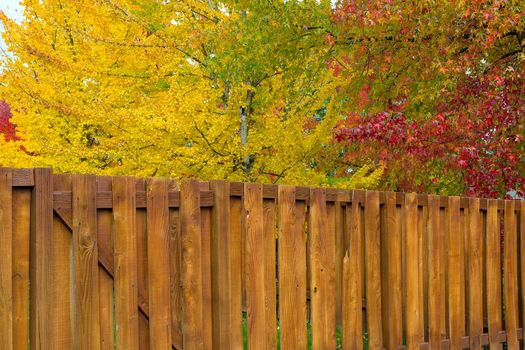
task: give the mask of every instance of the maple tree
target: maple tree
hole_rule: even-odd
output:
[[[347,149],[345,156],[349,162],[373,161],[386,169],[383,187],[394,189],[426,191],[444,194],[465,194],[491,197],[512,196],[525,197],[524,137],[525,113],[525,76],[525,9],[522,2],[481,0],[476,2],[454,1],[421,1],[416,3],[384,1],[373,2],[357,1],[343,1],[332,15],[337,29],[327,35],[327,40],[338,48],[338,53],[329,64],[335,75],[345,77],[346,83],[339,88],[339,93],[347,98],[347,119],[340,124],[336,137]]]
[[[324,28],[331,25],[332,8],[329,1],[315,2],[204,1],[200,0],[162,2],[119,0],[65,2],[56,0],[25,1],[24,21],[18,25],[2,15],[1,20],[6,29],[4,38],[12,55],[6,56],[1,81],[0,96],[11,103],[20,141],[0,144],[2,165],[51,166],[57,171],[170,176],[194,176],[202,179],[221,178],[237,180],[327,185],[338,159],[317,161],[331,145],[333,127],[340,118],[339,107],[330,97],[338,80],[325,67],[332,50],[325,45]],[[376,172],[343,181],[343,185],[350,186],[357,181],[363,186],[373,187],[379,178]]]
[[[11,120],[12,114],[9,105],[4,101],[0,99],[0,135],[3,136],[4,140],[8,142],[11,141],[15,141],[19,139],[16,133],[16,127],[12,124]]]

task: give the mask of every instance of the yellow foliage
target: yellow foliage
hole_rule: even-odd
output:
[[[337,166],[337,156],[332,161],[324,159],[323,167],[311,166],[332,138],[333,127],[341,117],[338,106],[329,99],[339,82],[326,68],[330,52],[326,45],[320,45],[324,39],[323,27],[328,19],[329,1],[313,2],[206,1],[198,0],[170,1],[130,0],[27,1],[25,5],[25,20],[20,24],[13,23],[2,14],[1,20],[6,30],[4,38],[12,55],[6,56],[0,83],[0,97],[10,103],[21,140],[17,143],[0,141],[0,166],[51,166],[58,172],[77,172],[118,175],[190,177],[316,185],[331,185],[329,172]],[[372,187],[383,173],[365,166],[344,182],[343,186]]]

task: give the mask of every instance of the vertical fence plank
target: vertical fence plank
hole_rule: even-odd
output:
[[[464,246],[464,240],[460,228],[460,197],[448,197],[448,207],[446,211],[446,221],[448,225],[448,230],[447,228],[449,246],[448,253],[448,294],[450,350],[462,350],[462,337],[465,332],[464,300],[462,299],[461,288],[461,284],[464,283],[464,266],[463,262]]]
[[[75,296],[74,300],[75,310],[75,349],[100,349],[100,315],[99,292],[98,259],[96,208],[96,197],[97,189],[95,176],[88,175],[73,176],[72,189],[72,219],[73,225],[72,230],[73,238],[74,276]]]
[[[489,341],[491,350],[499,350],[501,346],[498,340],[498,335],[501,330],[502,324],[502,310],[501,265],[501,248],[500,223],[498,211],[498,200],[488,200],[487,217],[487,289],[488,309],[488,319]]]
[[[362,301],[363,249],[362,245],[361,218],[359,204],[356,197],[357,191],[353,191],[351,207],[347,206],[345,210],[346,221],[349,232],[349,248],[345,255],[343,266],[343,326],[343,350],[363,349],[363,338]]]
[[[277,296],[276,273],[276,214],[276,207],[275,200],[271,199],[265,199],[263,203],[264,242],[265,262],[265,297],[266,301],[265,305],[266,309],[266,327],[267,349],[276,349],[277,345],[277,328],[276,300]]]
[[[468,219],[469,224],[468,231],[468,274],[469,296],[469,325],[470,345],[471,349],[481,349],[481,342],[480,337],[483,332],[483,265],[483,239],[481,229],[480,203],[478,198],[472,198],[469,200]]]
[[[149,317],[150,349],[154,350],[169,349],[172,344],[171,336],[170,303],[170,289],[169,278],[170,274],[169,225],[168,188],[167,180],[161,179],[151,179],[148,184],[147,189],[147,238],[148,260],[149,296]]]
[[[49,287],[50,280],[49,278],[52,274],[50,263],[52,248],[52,243],[49,239],[53,231],[53,186],[52,177],[50,169],[34,169],[34,184],[31,205],[31,238],[30,249],[31,253],[30,262],[31,297],[30,303],[31,307],[30,318],[31,325],[30,338],[31,347],[37,350],[50,348],[58,330],[54,328],[52,322],[50,322],[50,316],[56,317],[53,313],[53,306],[49,297],[52,292]]]
[[[113,350],[115,347],[114,341],[115,343],[114,323],[115,325],[114,306],[113,280],[109,274],[101,268],[99,268],[99,284],[100,292],[99,290],[100,314],[101,318],[100,321],[100,348],[104,350]]]
[[[428,299],[429,305],[429,338],[431,349],[439,349],[445,332],[443,328],[442,320],[445,316],[441,306],[445,296],[441,293],[444,282],[442,270],[445,265],[441,258],[441,253],[444,248],[444,235],[442,230],[440,229],[439,220],[440,211],[439,206],[439,197],[435,196],[428,196],[429,208],[429,239],[428,243],[429,251],[429,295]]]
[[[137,245],[136,222],[136,188],[135,179],[128,177],[115,177],[112,182],[113,196],[113,210],[115,230],[114,244],[115,292],[116,343],[117,349],[139,349],[138,303],[137,276]]]
[[[402,296],[401,275],[402,271],[401,258],[401,233],[397,219],[396,194],[392,192],[387,192],[385,206],[386,216],[386,220],[383,224],[385,227],[385,234],[386,263],[386,278],[387,284],[383,291],[387,294],[384,298],[386,305],[384,317],[386,326],[387,349],[397,349],[403,342],[402,303]]]
[[[520,294],[521,302],[521,315],[518,316],[521,317],[521,321],[523,331],[525,331],[525,201],[521,201],[519,204],[520,212],[520,220],[519,218],[520,226],[519,238],[520,242],[520,252],[519,261],[521,272],[520,276],[521,278],[521,296]],[[525,339],[521,341],[525,343]],[[525,334],[523,337],[525,338]]]
[[[211,245],[211,208],[205,207],[201,209],[201,259],[202,279],[203,303],[202,307],[203,315],[203,349],[211,349],[213,345],[212,312],[209,311],[212,310],[212,286]],[[209,183],[201,183],[201,190],[209,190]]]
[[[517,293],[518,295],[517,280],[518,276],[517,271],[517,234],[516,219],[514,201],[510,200],[505,200],[504,227],[504,289],[505,311],[505,327],[507,339],[507,345],[509,349],[518,349],[519,345],[517,336],[518,320],[517,309],[518,311]]]
[[[381,314],[382,307],[381,304],[381,277],[380,273],[381,269],[380,254],[381,249],[380,236],[380,227],[379,196],[379,192],[367,192],[365,203],[365,259],[366,263],[365,267],[366,283],[366,301],[368,325],[369,345],[370,349],[382,349],[383,345],[383,337]]]
[[[296,205],[296,194],[295,187],[285,186],[279,186],[278,198],[279,202],[279,236],[278,241],[279,267],[279,301],[281,336],[281,349],[307,349],[306,322],[306,245],[304,227],[305,216],[304,211],[304,205]]]
[[[424,332],[421,315],[423,311],[420,307],[419,301],[423,293],[422,288],[422,277],[419,270],[419,261],[423,258],[419,249],[419,245],[417,221],[418,212],[417,208],[416,193],[405,194],[405,206],[404,215],[406,235],[406,287],[407,291],[406,302],[406,318],[407,346],[409,350],[418,349],[420,344],[424,339]]]
[[[0,168],[0,263],[0,349],[13,349],[13,282],[12,278],[13,274],[13,203],[12,178],[12,171],[9,169]]]
[[[231,263],[230,267],[231,271],[231,298],[232,316],[231,314],[232,349],[243,349],[242,319],[242,284],[243,262],[242,258],[243,250],[242,242],[243,238],[242,229],[242,222],[241,218],[242,214],[242,202],[241,198],[230,198],[230,223],[231,237],[230,244],[231,248],[230,252],[231,256]]]
[[[263,198],[262,185],[258,184],[245,184],[244,195],[244,206],[246,215],[246,297],[248,317],[248,345],[250,350],[262,349],[266,349],[267,340],[266,327],[265,292],[265,262],[263,216]]]
[[[335,215],[328,215],[326,199],[326,193],[324,189],[315,188],[310,191],[310,214],[309,218],[310,238],[311,280],[310,286],[311,296],[312,349],[328,349],[335,348],[335,326],[336,320],[335,307],[332,307],[328,304],[335,302],[335,286],[328,285],[335,282]]]
[[[183,313],[183,348],[186,350],[203,349],[204,345],[203,318],[203,310],[202,305],[203,301],[202,280],[201,237],[200,189],[198,181],[184,181],[181,185],[180,198],[181,233],[182,255],[182,279]]]
[[[182,349],[183,345],[182,324],[182,291],[181,287],[182,265],[180,214],[179,209],[171,209],[170,212],[170,289],[171,311],[171,329],[173,346],[177,349]]]
[[[26,188],[14,189],[13,196],[13,278],[13,335],[13,348],[16,349],[24,350],[29,348],[29,267],[30,252],[29,248],[30,236],[30,212],[31,190]]]
[[[212,276],[213,320],[213,342],[216,347],[220,349],[231,349],[233,341],[232,336],[232,313],[235,312],[241,313],[241,310],[233,310],[231,302],[231,282],[232,278],[231,269],[231,248],[230,215],[230,186],[228,182],[220,181],[213,181],[209,184],[214,192],[214,205],[212,211],[212,231],[211,235],[212,253]]]

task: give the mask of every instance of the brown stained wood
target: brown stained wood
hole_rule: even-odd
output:
[[[382,305],[381,296],[381,263],[380,258],[381,254],[380,229],[379,192],[367,192],[365,204],[365,251],[366,301],[368,323],[369,345],[370,349],[383,349],[383,334],[381,316]]]
[[[103,269],[99,267],[98,273],[99,279],[100,325],[100,350],[113,350],[115,345],[114,342],[114,324],[115,320],[114,309],[113,280],[111,276]]]
[[[243,250],[242,241],[243,240],[241,215],[243,208],[242,200],[238,198],[231,198],[229,202],[230,208],[230,244],[231,248],[230,253],[231,265],[230,263],[231,275],[231,306],[232,310],[231,319],[231,323],[232,349],[243,349],[242,320],[242,310],[243,306],[242,301],[242,286],[243,265],[242,254]]]
[[[520,246],[520,252],[519,261],[521,272],[520,276],[521,278],[521,293],[520,297],[521,299],[521,315],[518,316],[521,317],[521,323],[522,327],[525,327],[525,201],[521,201],[519,204],[520,208],[519,216],[520,228],[519,236]]]
[[[488,332],[491,350],[497,350],[501,348],[498,339],[498,335],[502,328],[502,293],[501,280],[500,227],[500,223],[498,209],[498,200],[489,200],[487,212],[487,290],[488,310]]]
[[[384,315],[385,321],[385,329],[387,349],[395,349],[403,343],[402,302],[402,284],[401,275],[402,271],[401,260],[401,232],[397,220],[396,198],[394,193],[388,191],[386,194],[385,215],[386,221],[382,223],[385,227],[385,234],[386,263],[386,288],[382,288],[386,295],[384,296],[385,304],[385,311]]]
[[[137,243],[135,189],[135,179],[128,177],[114,177],[112,183],[113,192],[114,240],[114,262],[115,272],[114,281],[115,303],[116,335],[116,343],[117,349],[137,349],[139,345],[137,270]]]
[[[203,299],[202,303],[203,317],[203,345],[204,349],[211,349],[212,347],[213,334],[212,327],[212,313],[209,311],[212,310],[212,300],[211,259],[211,208],[201,208],[201,229],[202,233],[201,237],[202,281]]]
[[[232,321],[236,313],[240,315],[242,311],[240,307],[236,311],[233,307],[234,303],[232,299],[233,279],[241,277],[232,275],[232,255],[234,255],[232,244],[232,231],[230,227],[230,183],[225,181],[211,181],[210,186],[214,193],[215,202],[211,214],[212,225],[211,238],[212,279],[213,335],[213,342],[219,349],[238,349],[243,346],[232,337],[232,328],[234,328]]]
[[[518,296],[517,249],[517,230],[515,210],[515,202],[510,200],[505,201],[504,226],[504,289],[505,311],[505,327],[507,339],[507,345],[509,349],[518,349],[519,345],[517,334],[518,322]]]
[[[263,224],[264,228],[265,276],[265,292],[266,304],[265,302],[266,324],[267,349],[276,349],[277,345],[277,290],[276,271],[277,267],[276,248],[276,201],[272,199],[265,199],[263,202]]]
[[[170,260],[170,295],[171,317],[171,329],[173,346],[177,349],[182,349],[183,344],[182,325],[182,317],[183,313],[182,300],[182,254],[181,239],[180,214],[178,209],[170,209],[169,214],[169,218],[170,224],[169,228]]]
[[[151,179],[147,185],[147,239],[148,261],[149,313],[149,336],[150,342],[149,346],[151,350],[169,349],[172,344],[171,334],[170,283],[170,247],[169,224],[168,189],[168,181],[164,179]]]
[[[445,284],[443,271],[444,267],[444,263],[442,259],[441,253],[445,247],[444,242],[445,235],[439,224],[439,218],[440,212],[438,198],[434,196],[429,196],[429,221],[428,225],[429,231],[429,239],[428,243],[429,255],[429,294],[428,298],[429,312],[429,341],[431,348],[439,348],[441,341],[445,338],[446,334],[442,320],[445,316],[441,306],[444,301],[444,297],[441,287]]]
[[[326,190],[313,187],[310,194],[310,217],[309,215],[310,239],[311,279],[310,286],[311,308],[312,338],[312,349],[328,349],[335,348],[336,315],[334,302],[336,297],[335,292],[335,215],[334,208],[328,209],[326,201]]]
[[[419,301],[423,293],[422,288],[422,276],[419,269],[419,262],[422,258],[418,242],[418,235],[417,218],[418,214],[416,198],[416,194],[406,194],[404,207],[404,225],[406,233],[406,270],[405,274],[406,278],[406,287],[407,291],[406,298],[406,314],[407,350],[419,349],[419,344],[424,341],[424,329],[421,315],[423,311],[419,305]]]
[[[12,333],[17,336],[13,336],[13,349],[27,350],[29,346],[29,266],[30,252],[29,248],[30,242],[30,214],[31,190],[28,188],[14,188],[13,191],[13,238],[13,258],[12,262],[13,276],[13,328]]]
[[[341,194],[338,194],[337,201],[335,204],[335,242],[336,240],[335,249],[335,276],[336,278],[335,283],[336,297],[335,301],[336,311],[336,318],[337,326],[341,326],[342,322],[342,292],[343,270],[343,261],[346,248],[344,238],[344,208],[340,200],[344,199]]]
[[[305,209],[304,204],[296,204],[295,198],[296,194],[295,187],[287,186],[279,186],[278,200],[279,204],[279,236],[278,240],[279,248],[279,309],[281,333],[281,349],[299,350],[307,348],[306,323],[306,239],[304,232]]]
[[[266,349],[268,341],[267,336],[267,316],[265,304],[266,300],[265,275],[265,247],[263,213],[263,199],[262,186],[258,184],[245,184],[244,195],[244,207],[246,214],[246,245],[245,249],[246,259],[246,303],[248,318],[248,345],[250,349]]]
[[[204,349],[203,332],[203,312],[202,303],[203,299],[202,280],[202,262],[201,253],[202,249],[201,238],[202,232],[201,228],[200,193],[199,183],[195,181],[185,181],[181,183],[181,201],[180,210],[181,232],[182,261],[181,270],[183,316],[182,320],[183,342],[183,347],[185,350]]]
[[[96,177],[91,175],[78,175],[73,177],[72,188],[73,199],[72,210],[73,220],[72,235],[74,266],[74,278],[75,336],[75,349],[100,349],[100,317],[98,264],[96,196]]]
[[[472,198],[470,201],[468,212],[468,266],[469,304],[469,321],[470,349],[481,349],[480,337],[483,332],[483,254],[483,234],[481,230],[481,217],[479,207],[479,199]]]
[[[462,349],[462,338],[465,334],[465,328],[464,299],[462,299],[462,293],[461,286],[464,282],[464,261],[463,257],[464,251],[464,241],[461,229],[459,197],[450,197],[446,213],[446,222],[448,227],[444,227],[448,235],[448,242],[449,246],[448,251],[448,309],[450,344],[450,350]]]
[[[34,186],[34,174],[33,169],[13,169],[11,170],[12,174],[12,181],[13,187],[30,187]]]
[[[0,168],[0,264],[0,349],[11,349],[13,345],[13,275],[13,191],[12,187],[13,183],[13,175],[11,169]]]
[[[343,266],[343,317],[342,324],[343,350],[363,349],[363,340],[362,336],[363,332],[362,309],[362,297],[363,253],[360,211],[359,205],[354,201],[350,208],[347,206],[345,210],[346,228],[349,232],[349,248],[345,255]]]

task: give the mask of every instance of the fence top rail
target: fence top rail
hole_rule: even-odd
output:
[[[366,190],[357,190],[326,188],[326,199],[330,202],[339,201],[343,205],[354,202],[365,203]],[[18,168],[12,169],[13,175],[13,187],[33,187],[35,182],[33,168]],[[99,184],[99,190],[97,194],[100,196],[101,208],[112,208],[110,196],[107,192],[111,187],[111,176],[97,176]],[[266,199],[277,199],[278,195],[278,185],[272,184],[263,184],[263,197]],[[296,200],[309,202],[311,187],[299,186],[295,186]],[[240,182],[230,182],[230,195],[234,197],[243,197],[244,193],[244,183]],[[203,182],[201,188],[201,194],[205,199],[206,206],[213,205],[213,193],[207,189],[207,183]],[[55,192],[55,199],[62,203],[69,202],[72,193],[65,191]],[[433,195],[421,194],[417,194],[417,205],[422,207],[428,205],[428,198]],[[170,190],[171,206],[177,207],[179,194],[177,190]],[[397,205],[403,205],[406,193],[395,192],[396,200]],[[448,205],[448,196],[437,196],[439,200],[440,207],[445,209]],[[461,197],[460,202],[461,208],[468,208],[472,198],[466,197]],[[486,210],[490,199],[480,198],[480,209]],[[393,192],[380,192],[380,203],[385,204],[387,195]],[[501,199],[497,199],[498,205],[498,209],[505,210],[505,200]],[[145,197],[145,192],[137,189],[137,193],[140,198]],[[514,210],[521,211],[521,205],[517,205]],[[137,177],[137,180],[142,182],[145,180]]]

